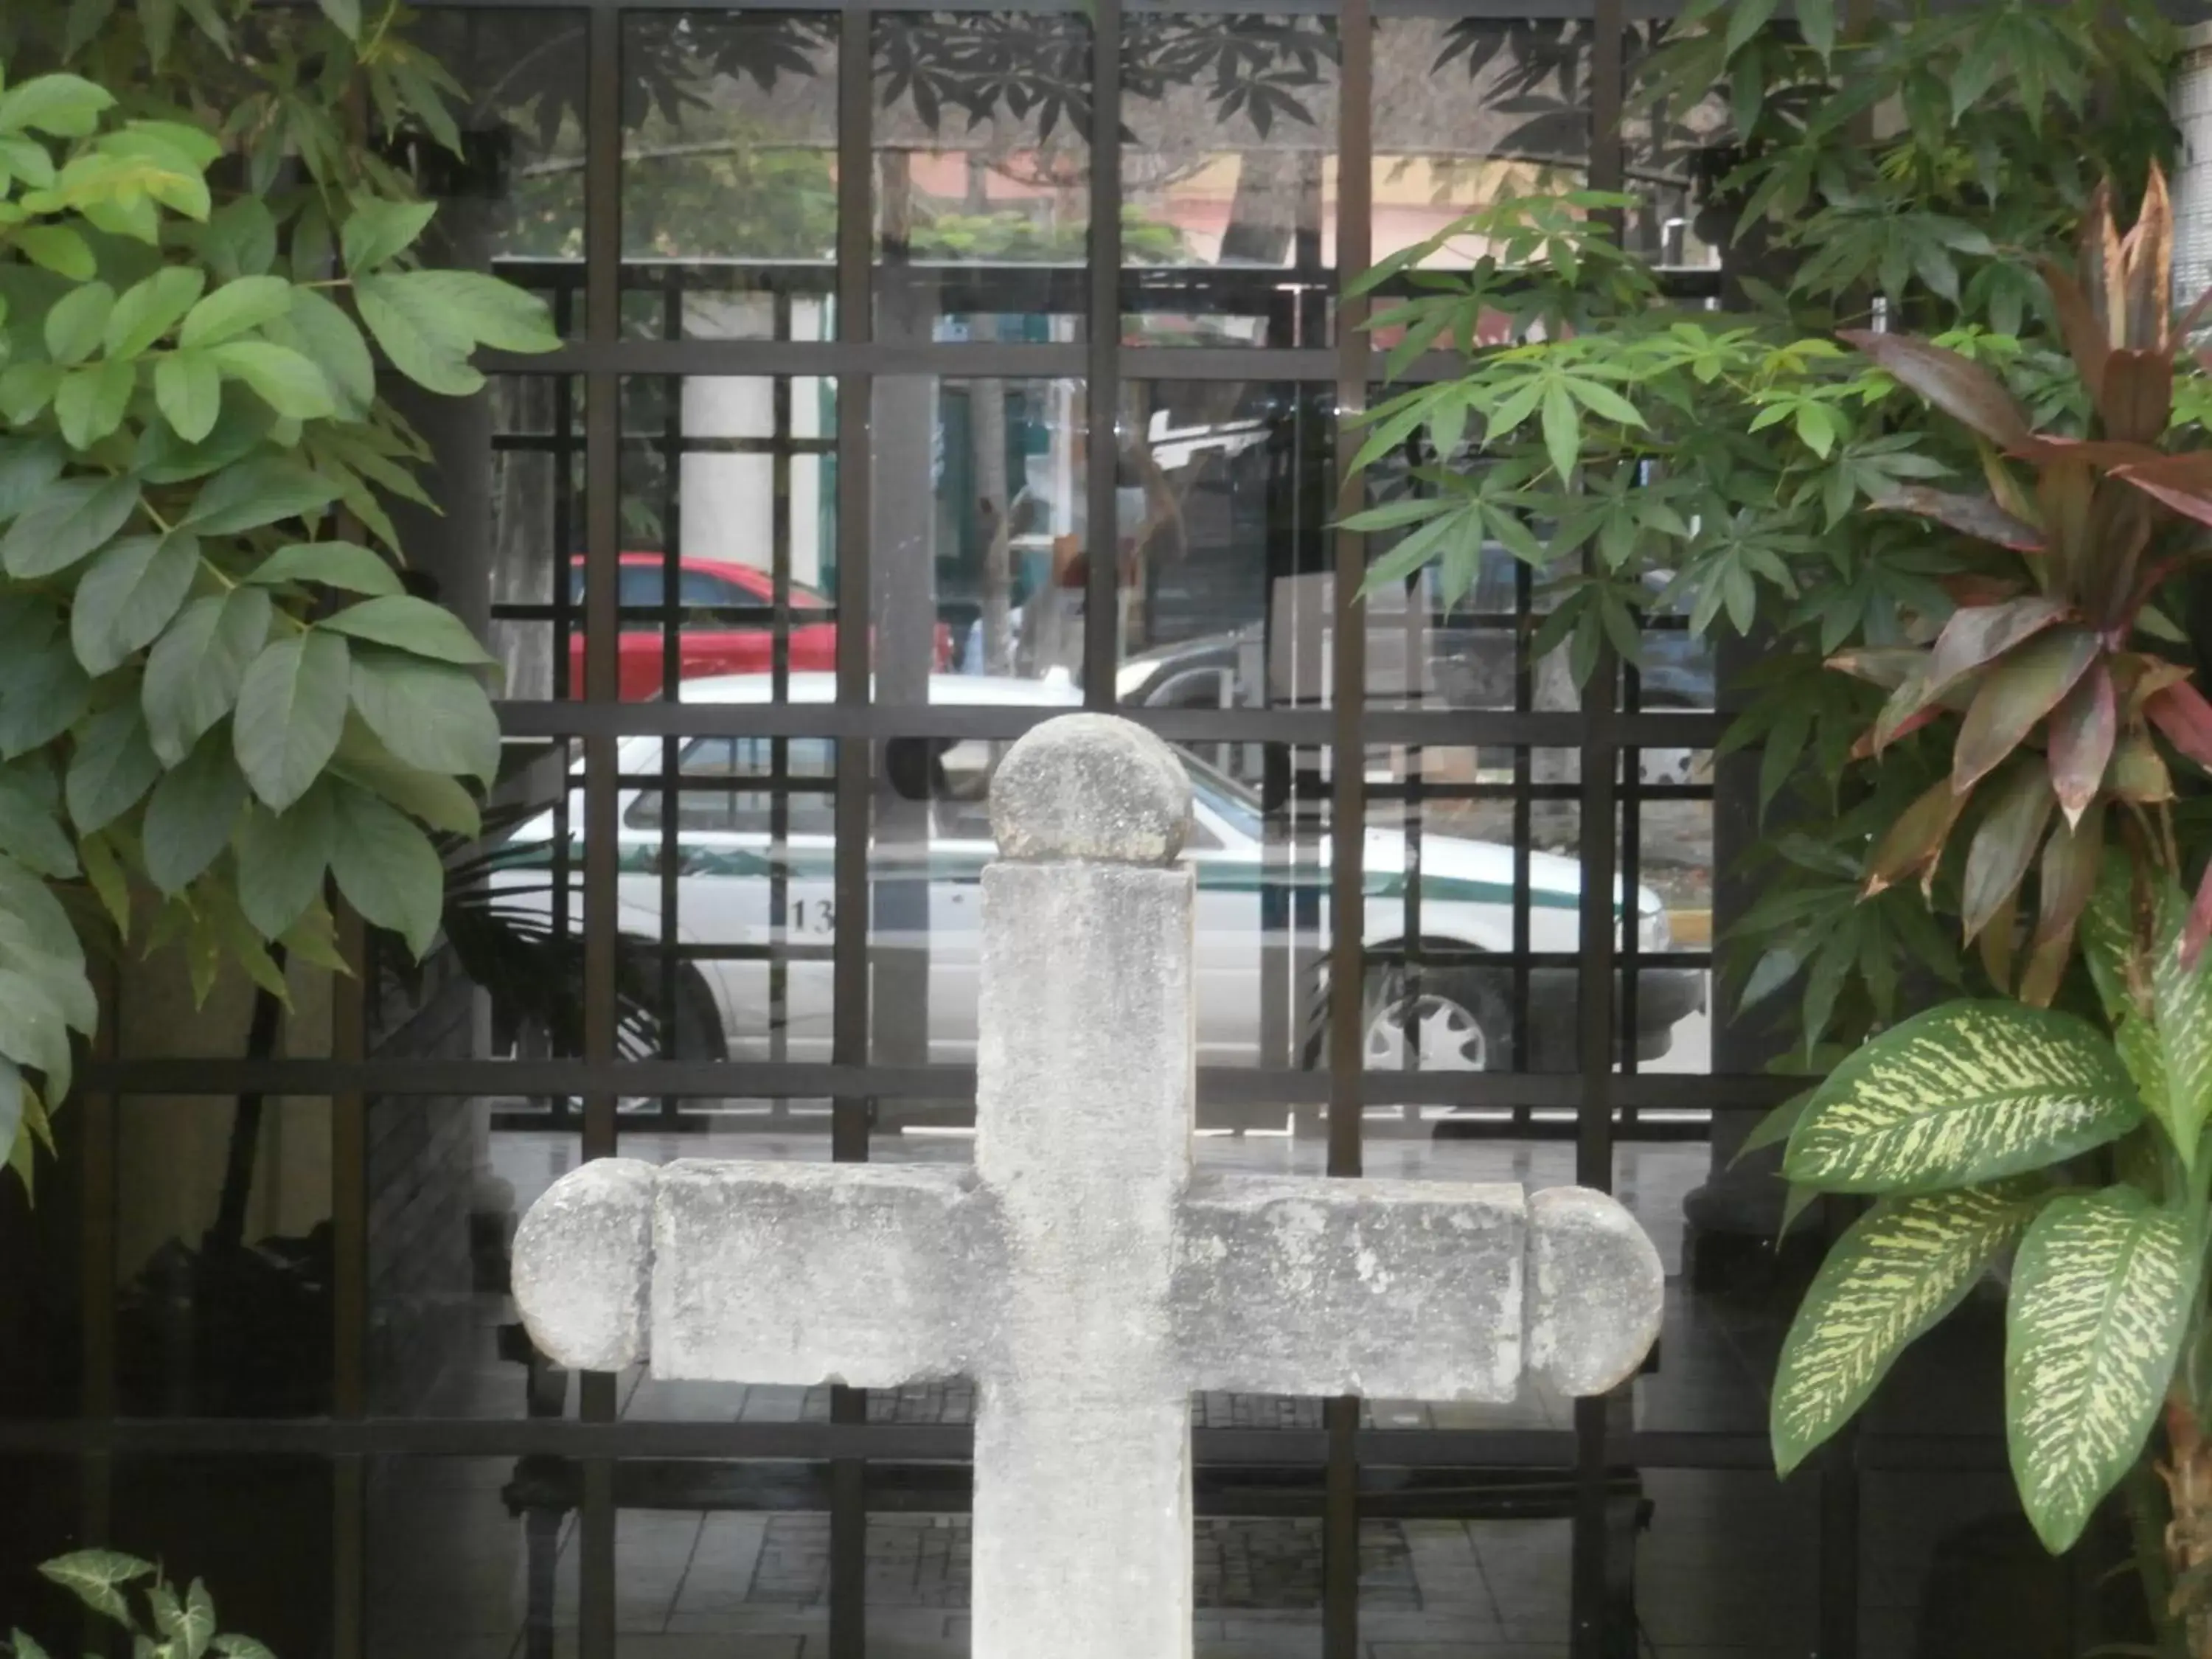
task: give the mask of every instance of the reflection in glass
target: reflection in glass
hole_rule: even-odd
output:
[[[117,1385],[124,1415],[277,1418],[320,1415],[330,1408],[332,1283],[331,1129],[327,1100],[242,1094],[235,1097],[125,1097],[118,1110],[115,1249]]]
[[[1043,707],[1072,701],[1083,676],[1087,536],[1085,479],[1090,461],[1084,386],[1080,381],[884,375],[874,383],[871,575],[873,587],[874,701],[915,707],[927,702]]]
[[[793,694],[775,676],[833,674],[836,660],[836,380],[811,376],[632,377],[623,383],[623,540],[617,586],[621,620],[617,674],[623,700],[693,699],[699,682],[741,676],[761,679],[778,702]],[[584,684],[585,638],[580,630],[568,641],[570,684]],[[568,574],[573,606],[580,611],[586,580],[582,559],[571,557]]]
[[[1372,233],[1376,259],[1419,244],[1474,210],[1515,196],[1565,192],[1587,188],[1590,137],[1590,25],[1582,19],[1435,18],[1396,16],[1382,19],[1376,31]],[[1462,236],[1429,258],[1429,265],[1464,266],[1489,251],[1477,238]]]
[[[1117,499],[1122,599],[1117,697],[1122,704],[1157,708],[1324,706],[1331,700],[1326,638],[1334,605],[1333,550],[1328,528],[1334,514],[1333,390],[1288,383],[1131,380],[1123,385]]]
[[[633,13],[623,20],[624,153],[622,198],[625,333],[633,337],[815,340],[831,338],[836,216],[836,19],[825,12]]]
[[[1334,241],[1338,46],[1333,18],[1137,9],[1126,17],[1123,51],[1123,342],[1133,345],[1322,346],[1329,340]]]
[[[367,1560],[368,1653],[374,1659],[414,1659],[430,1653],[514,1656],[516,1659],[550,1659],[575,1653],[579,1552],[576,1509],[581,1466],[561,1458],[438,1458],[410,1456],[373,1459],[368,1467]]]
[[[430,231],[434,263],[479,268],[492,261],[501,275],[545,297],[563,334],[581,334],[586,14],[580,9],[455,9],[427,12],[414,31],[415,39],[447,69],[464,91],[453,107],[463,143],[459,156],[424,142],[413,144],[409,155],[427,196],[437,199],[440,209]]]
[[[890,342],[1073,341],[1083,338],[1085,254],[1090,222],[1088,128],[1091,45],[1087,20],[1073,10],[1025,12],[878,12],[873,19],[875,118],[874,219],[878,264],[877,337]]]

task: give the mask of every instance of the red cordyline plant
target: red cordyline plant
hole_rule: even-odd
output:
[[[1964,869],[1963,921],[1997,983],[2031,1004],[2046,1005],[2057,993],[2116,814],[2144,854],[2170,870],[2178,863],[2167,813],[2174,787],[2154,734],[2196,764],[2212,770],[2212,707],[2184,666],[2141,645],[2160,590],[2209,550],[2204,526],[2212,525],[2212,451],[2172,452],[2163,447],[2172,422],[2176,360],[2205,302],[2176,325],[2170,301],[2173,220],[2165,179],[2154,167],[2137,223],[2123,239],[2113,221],[2109,187],[2100,188],[2084,222],[2076,272],[2050,261],[2044,268],[2067,346],[2094,416],[2088,436],[2040,434],[1994,374],[1956,352],[1905,334],[1854,331],[1844,336],[1889,374],[1965,425],[1979,441],[1988,493],[1909,489],[1888,502],[2015,556],[1954,586],[1960,605],[1929,645],[1846,652],[1832,665],[1889,688],[1891,696],[1860,748],[1866,754],[1949,714],[1961,715],[1949,774],[1899,818],[1874,850],[1866,878],[1869,894],[1913,876],[1931,883],[1954,828],[1972,799],[1982,804]],[[2039,858],[2038,908],[2015,976],[2021,887]],[[2212,931],[2212,872],[2191,912],[2188,948],[2194,957]]]

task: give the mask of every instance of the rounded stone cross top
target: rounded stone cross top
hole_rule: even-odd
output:
[[[1182,851],[1190,819],[1192,793],[1188,773],[1168,744],[1140,726],[1113,716],[1085,713],[1058,717],[1034,728],[1014,744],[996,769],[991,787],[990,816],[1000,853],[1007,859],[1032,862],[1075,860],[1142,865],[1170,864]]]

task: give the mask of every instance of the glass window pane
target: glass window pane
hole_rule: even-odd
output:
[[[873,19],[874,184],[878,338],[890,342],[1070,342],[1085,337],[1085,261],[1090,222],[1088,125],[1091,48],[1088,20],[1072,9],[1044,11],[878,12]]]
[[[1122,336],[1131,344],[1291,347],[1327,344],[1333,315],[1339,49],[1333,18],[1188,12],[1136,7],[1125,16],[1122,49],[1123,118]]]
[[[624,333],[638,337],[825,340],[834,334],[838,21],[833,12],[632,12],[623,21],[624,129],[622,191]]]

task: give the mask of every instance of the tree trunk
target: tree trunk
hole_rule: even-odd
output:
[[[2166,1415],[2168,1460],[2158,1468],[2168,1495],[2171,1516],[2164,1534],[2166,1573],[2161,1584],[2146,1572],[2146,1586],[2153,1594],[2154,1624],[2181,1638],[2174,1650],[2196,1659],[2212,1659],[2212,1441],[2208,1441],[2194,1409],[2179,1388],[2169,1395]]]

